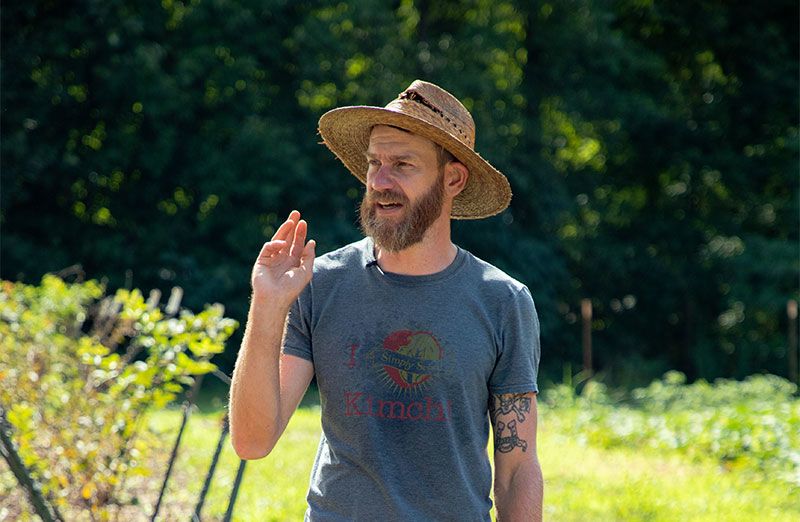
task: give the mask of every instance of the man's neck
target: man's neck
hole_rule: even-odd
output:
[[[449,216],[446,223],[435,223],[426,233],[422,241],[403,250],[396,252],[390,252],[375,245],[375,258],[381,269],[385,272],[407,275],[427,275],[437,273],[448,267],[455,259],[457,252],[455,245],[451,242]]]

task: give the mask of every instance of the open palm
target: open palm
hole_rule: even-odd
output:
[[[315,243],[312,239],[306,243],[307,225],[305,221],[300,219],[299,211],[292,211],[287,219],[278,229],[271,240],[262,247],[252,271],[251,282],[253,287],[254,297],[275,300],[281,304],[288,306],[294,301],[311,279],[315,254]]]

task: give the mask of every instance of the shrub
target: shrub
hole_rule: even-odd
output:
[[[569,386],[559,385],[552,392],[543,394],[546,407],[554,408],[554,421],[571,423],[575,434],[581,440],[604,447],[622,446],[676,450],[695,458],[712,458],[725,468],[743,468],[785,481],[796,488],[800,487],[800,400],[796,397],[797,387],[789,381],[773,375],[753,375],[742,381],[719,379],[712,384],[702,380],[687,385],[684,374],[669,371],[665,376],[646,387],[636,389],[619,400],[611,400],[603,383],[588,382],[579,396]]]
[[[183,309],[176,318],[164,313],[152,302],[146,303],[140,290],[120,290],[105,298],[103,286],[93,281],[69,284],[54,276],[45,276],[39,286],[3,281],[0,297],[0,401],[12,428],[13,439],[24,462],[45,495],[66,519],[108,519],[116,507],[138,502],[137,492],[125,486],[128,478],[151,473],[143,457],[160,443],[148,434],[144,417],[149,409],[163,407],[199,375],[215,369],[209,357],[224,350],[224,343],[238,325],[233,320],[224,318],[222,305],[209,306],[197,315]]]

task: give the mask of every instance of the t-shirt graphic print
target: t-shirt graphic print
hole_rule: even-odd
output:
[[[365,362],[377,375],[386,389],[393,391],[393,398],[379,398],[362,391],[345,392],[345,416],[371,416],[391,420],[430,421],[442,422],[451,417],[451,406],[423,395],[425,390],[431,387],[432,381],[440,374],[444,353],[442,348],[432,333],[423,331],[399,330],[388,334],[379,349],[369,349]],[[358,345],[352,345],[350,368],[355,368],[355,355],[358,349]]]

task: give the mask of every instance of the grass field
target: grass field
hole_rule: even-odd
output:
[[[545,519],[549,521],[800,521],[800,402],[796,386],[775,376],[755,375],[741,381],[723,380],[686,384],[683,375],[672,372],[646,387],[627,391],[606,389],[602,383],[547,385],[539,403],[539,455],[545,479]],[[234,513],[234,521],[302,521],[311,466],[320,436],[319,402],[312,387],[270,457],[248,463]],[[214,389],[203,394],[189,421],[158,520],[191,520],[220,433],[226,389]],[[143,474],[129,473],[120,488],[110,519],[127,522],[149,521],[182,416],[178,407],[151,412],[137,459]],[[202,520],[220,520],[226,512],[239,461],[227,440],[202,515]],[[0,520],[34,520],[31,506],[0,458]],[[78,505],[69,520],[93,520]]]
[[[626,448],[605,449],[580,442],[578,434],[570,432],[570,423],[559,417],[560,411],[542,407],[540,415],[539,453],[545,478],[545,520],[561,521],[781,521],[800,520],[800,494],[796,488],[743,469],[729,470],[709,460],[693,461],[680,453]],[[265,459],[248,463],[234,513],[234,520],[284,521],[302,520],[310,471],[320,433],[319,408],[310,406],[298,410],[273,453]],[[169,513],[190,513],[199,495],[211,456],[219,436],[221,411],[196,413],[191,417],[166,499],[170,506]],[[225,512],[239,461],[227,442],[203,514],[203,520],[220,519]],[[150,422],[167,439],[173,439],[180,421],[180,412],[173,410],[154,413]]]

